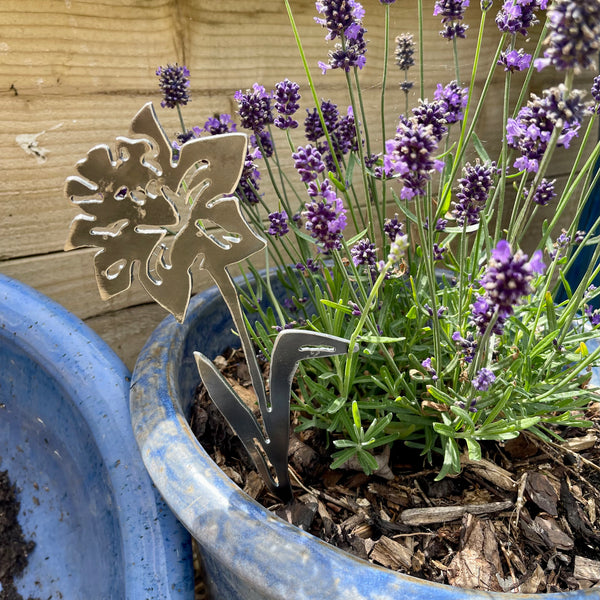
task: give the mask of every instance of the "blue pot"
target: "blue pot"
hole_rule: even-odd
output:
[[[14,582],[23,597],[60,598],[67,600],[193,600],[193,569],[190,537],[158,495],[143,465],[131,429],[128,402],[130,374],[121,361],[96,334],[72,314],[37,291],[0,274],[0,470],[6,471],[17,488],[21,507],[19,519],[26,540],[33,540],[36,544],[23,575]]]
[[[217,290],[213,288],[192,298],[184,324],[178,324],[173,317],[167,317],[152,334],[139,356],[133,375],[130,400],[133,428],[146,466],[154,482],[173,511],[198,542],[205,565],[207,582],[216,600],[389,600],[440,600],[541,598],[537,595],[485,593],[431,583],[375,566],[339,550],[279,519],[245,494],[219,469],[199,444],[190,429],[187,419],[199,379],[192,353],[197,350],[212,358],[237,342],[227,310]],[[588,600],[600,597],[600,591],[547,594],[544,599]]]

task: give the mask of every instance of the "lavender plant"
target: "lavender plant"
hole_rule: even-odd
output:
[[[239,290],[254,347],[248,360],[258,352],[270,361],[278,333],[284,330],[301,329],[343,338],[360,351],[301,363],[292,401],[302,429],[317,427],[330,432],[333,469],[356,459],[367,474],[377,470],[376,449],[399,442],[418,449],[439,471],[439,477],[461,470],[460,455],[465,449],[471,459],[481,458],[481,441],[507,441],[526,429],[544,439],[560,438],[560,426],[585,426],[585,407],[598,396],[590,381],[592,368],[600,362],[600,348],[595,341],[600,317],[592,302],[600,293],[591,283],[600,272],[599,216],[586,232],[578,229],[579,218],[600,176],[594,168],[600,154],[595,132],[600,108],[600,75],[588,91],[574,88],[575,75],[596,67],[600,43],[600,4],[586,0],[507,0],[493,12],[491,0],[469,7],[469,0],[416,1],[421,23],[424,9],[441,18],[440,43],[449,44],[455,56],[456,78],[424,90],[424,61],[415,61],[422,53],[423,31],[397,33],[395,52],[390,56],[390,16],[395,0],[379,0],[386,33],[380,120],[368,123],[362,98],[361,71],[369,67],[363,6],[356,0],[317,0],[315,24],[323,28],[330,50],[319,66],[324,78],[339,70],[346,81],[350,106],[321,99],[288,0],[284,1],[309,84],[305,88],[286,79],[269,90],[260,84],[235,94],[239,126],[251,137],[243,175],[236,192],[248,222],[269,240],[267,267],[273,268],[284,295],[274,294],[272,282],[249,263],[247,285]],[[477,134],[494,75],[505,78],[500,154],[492,156]],[[385,122],[386,81],[395,63],[405,108],[395,124]],[[491,67],[477,88],[485,22],[493,17],[500,33]],[[181,139],[218,134],[237,129],[229,115],[212,116],[201,129],[185,130]],[[460,41],[469,34],[478,37],[469,80],[459,76]],[[166,69],[158,70],[167,107],[188,95],[178,70],[171,89]],[[552,157],[570,151],[572,169],[561,187],[549,175]],[[539,95],[532,92],[538,69],[552,69],[556,83]],[[584,249],[592,254],[584,273],[576,282],[568,276]],[[510,100],[513,73],[525,72],[525,86],[515,103]],[[533,53],[520,46],[527,36],[539,37]],[[566,209],[574,216],[567,230],[558,230]],[[419,81],[421,99],[410,102],[415,79]],[[313,106],[299,114],[301,96]],[[271,184],[268,194],[259,185],[267,178]],[[581,141],[576,151],[569,150],[577,137]],[[294,172],[284,167],[290,156]]]

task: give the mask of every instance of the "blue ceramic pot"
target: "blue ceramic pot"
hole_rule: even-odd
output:
[[[24,573],[15,582],[18,591],[25,597],[77,600],[193,600],[193,568],[190,537],[158,495],[143,465],[131,429],[128,401],[130,373],[116,355],[92,330],[65,309],[33,289],[0,274],[0,471],[6,471],[17,488],[21,507],[19,519],[25,538],[36,543]]]
[[[169,506],[198,542],[205,565],[207,582],[216,600],[401,600],[465,600],[530,598],[539,600],[539,595],[502,594],[472,591],[427,582],[372,565],[337,549],[279,519],[245,494],[219,469],[195,439],[187,421],[199,377],[192,353],[197,350],[212,358],[236,342],[228,312],[217,290],[213,288],[192,298],[184,324],[178,324],[173,317],[167,317],[152,334],[139,356],[133,375],[130,399],[133,428],[147,469]],[[578,600],[600,598],[600,591],[543,595],[544,600]]]

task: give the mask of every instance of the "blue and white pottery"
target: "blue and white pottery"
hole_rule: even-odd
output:
[[[192,298],[185,321],[179,325],[173,317],[167,317],[152,334],[139,356],[133,374],[130,401],[133,428],[147,469],[169,506],[198,542],[205,568],[206,580],[215,600],[395,600],[477,600],[540,599],[539,595],[508,594],[473,591],[428,582],[375,566],[352,556],[283,521],[246,495],[215,464],[194,437],[187,420],[199,379],[193,355],[195,349],[212,358],[237,342],[228,312],[217,289],[212,288]],[[600,598],[600,590],[543,595],[544,600],[590,600]]]
[[[26,540],[34,540],[35,546],[23,575],[14,581],[19,593],[25,597],[82,600],[192,600],[194,583],[191,539],[157,493],[145,469],[131,429],[128,405],[130,373],[109,347],[89,327],[65,309],[37,291],[0,274],[0,470],[7,470],[21,504],[19,519]]]

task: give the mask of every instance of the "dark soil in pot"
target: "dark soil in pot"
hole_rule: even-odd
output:
[[[371,562],[427,580],[478,590],[529,593],[555,592],[600,587],[600,403],[591,407],[587,416],[595,427],[560,432],[568,440],[563,444],[545,443],[527,434],[504,444],[487,444],[483,462],[472,463],[465,458],[462,474],[435,482],[436,470],[423,465],[423,459],[400,443],[381,460],[383,466],[376,477],[352,470],[330,470],[324,433],[312,431],[291,435],[289,456],[295,500],[285,506],[266,490],[243,448],[200,385],[190,421],[196,436],[218,465],[244,491],[279,516],[331,544]],[[237,393],[252,407],[255,400],[241,352],[233,351],[214,360]]]
[[[35,542],[25,540],[23,532],[18,520],[20,505],[17,497],[15,485],[10,482],[7,471],[2,471],[0,475],[0,584],[2,588],[0,592],[0,600],[23,600],[23,598],[17,591],[15,580],[19,578],[27,565],[29,555],[35,547]],[[34,600],[32,597],[27,600]]]

